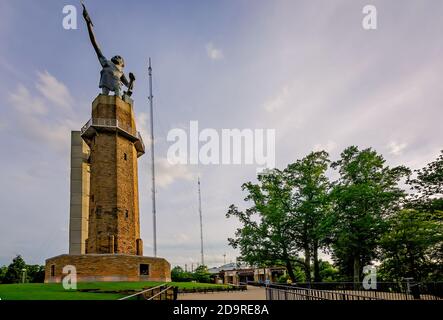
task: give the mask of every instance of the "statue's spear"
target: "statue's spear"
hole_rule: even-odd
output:
[[[84,18],[86,21],[86,22],[91,24],[91,26],[94,26],[90,17],[88,13],[84,4],[83,0],[80,0],[80,2],[83,8],[83,14]]]

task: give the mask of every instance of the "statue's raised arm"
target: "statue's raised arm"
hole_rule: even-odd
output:
[[[93,29],[93,24],[84,4],[82,2],[83,10],[83,16],[87,25],[90,40],[101,64],[103,65],[102,61],[106,59],[102,53],[100,48],[97,42],[92,27]]]

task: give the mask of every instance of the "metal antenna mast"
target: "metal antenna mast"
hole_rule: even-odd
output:
[[[200,178],[198,176],[198,189],[199,207],[200,224],[200,228],[201,246],[201,264],[204,265],[204,261],[203,242],[203,228],[202,217],[201,198],[200,182]]]
[[[153,245],[154,257],[157,257],[157,246],[156,223],[156,203],[155,192],[156,194],[155,179],[154,146],[154,132],[153,109],[153,105],[152,82],[152,75],[151,58],[149,58],[149,65],[148,69],[149,79],[149,91],[150,113],[150,134],[151,156],[151,165],[152,187],[152,203],[153,225]]]

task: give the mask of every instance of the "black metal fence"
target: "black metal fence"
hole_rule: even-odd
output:
[[[290,285],[255,283],[249,282],[248,285],[257,285],[266,287],[266,295],[268,300],[419,300],[438,300],[443,299],[443,282],[422,283],[404,282],[397,283],[379,282],[376,285],[376,289],[365,289],[361,283],[345,282],[297,283]]]
[[[266,286],[266,299],[269,300],[380,300],[382,299],[368,295],[362,294],[358,294],[354,292],[337,291],[327,290],[322,290],[306,288],[291,286],[286,286],[271,284]]]
[[[368,295],[375,298],[390,300],[411,300],[415,299],[430,300],[436,300],[443,299],[443,282],[416,283],[411,281],[412,282],[376,282],[376,289],[365,289],[362,283],[344,282],[324,282],[302,283],[297,283],[293,285],[297,287],[316,289],[319,290],[328,290],[344,292],[352,292],[359,295]]]
[[[179,289],[178,293],[180,294],[189,293],[207,293],[224,292],[239,291],[243,291],[247,290],[247,288],[246,284],[235,285],[231,285],[224,287],[223,286],[217,287],[206,287],[208,288],[203,287],[187,288],[183,288]]]

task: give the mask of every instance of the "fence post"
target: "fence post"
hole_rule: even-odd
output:
[[[173,287],[173,299],[174,301],[177,300],[178,296],[178,287],[176,286],[177,287]]]

